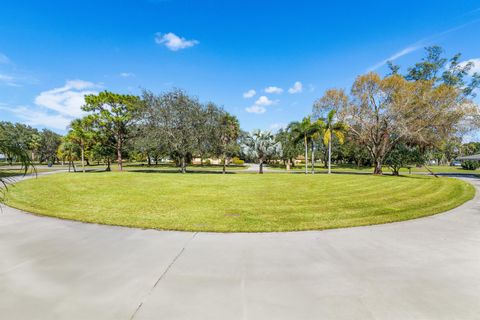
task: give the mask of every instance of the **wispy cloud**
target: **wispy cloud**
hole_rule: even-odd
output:
[[[17,79],[11,75],[5,74],[0,73],[0,84],[2,84],[13,87],[17,87],[21,86],[17,83]]]
[[[68,80],[64,86],[41,92],[34,100],[35,106],[22,106],[14,107],[0,106],[0,109],[10,112],[26,123],[33,126],[41,126],[61,130],[65,130],[68,124],[74,119],[84,115],[81,106],[85,103],[84,96],[88,94],[96,94],[98,85],[88,81],[78,80]]]
[[[392,61],[392,62],[408,54],[418,50],[423,47],[422,45],[418,44],[416,45],[409,46],[399,51],[387,58],[375,64],[367,69],[368,72],[374,71],[380,68],[385,65],[388,61]]]
[[[265,93],[274,94],[279,94],[283,93],[284,90],[282,88],[274,86],[270,86],[264,89]]]
[[[459,30],[464,28],[469,25],[476,23],[480,21],[480,19],[475,19],[468,22],[454,27],[425,38],[418,41],[414,43],[395,53],[389,57],[380,61],[373,65],[368,68],[367,71],[368,72],[374,71],[384,66],[389,61],[394,61],[400,58],[431,44],[436,41],[446,36],[451,33]]]
[[[199,41],[195,40],[188,40],[173,33],[170,32],[165,34],[160,33],[156,33],[155,38],[155,42],[160,45],[165,45],[169,50],[174,51],[180,51],[178,50],[184,49],[195,46],[195,45],[199,44]]]
[[[256,95],[256,91],[253,89],[251,89],[243,93],[243,97],[247,99],[250,98],[254,97]]]
[[[29,125],[34,126],[39,126],[46,127],[59,130],[65,130],[70,123],[72,119],[63,115],[59,114],[51,114],[47,112],[43,111],[33,110],[30,107],[22,106],[14,108],[2,107],[0,105],[0,109],[7,111],[12,113],[19,118],[24,122]]]
[[[249,107],[245,108],[245,111],[249,113],[262,114],[266,112],[266,108],[262,106],[259,106],[255,104]]]
[[[288,91],[290,94],[294,94],[301,93],[303,90],[303,85],[300,81],[296,81],[292,87],[288,89]]]
[[[10,63],[10,59],[4,54],[0,52],[0,64],[6,64]]]
[[[130,72],[123,72],[118,75],[123,78],[135,77],[135,74]]]

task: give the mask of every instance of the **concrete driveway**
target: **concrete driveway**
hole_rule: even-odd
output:
[[[480,319],[480,196],[476,199],[448,213],[410,221],[377,226],[314,232],[249,234],[231,234],[166,232],[94,225],[34,216],[6,207],[0,215],[0,319],[209,319],[400,319]],[[469,179],[479,190],[480,179]]]

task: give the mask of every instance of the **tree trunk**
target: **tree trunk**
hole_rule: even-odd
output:
[[[287,159],[286,166],[286,170],[288,171],[292,170],[291,169],[290,159]]]
[[[308,144],[306,134],[304,137],[305,153],[305,174],[308,174]]]
[[[107,162],[107,166],[106,170],[107,172],[111,171],[110,163],[110,159],[108,157]]]
[[[263,161],[264,160],[260,159],[259,172],[259,174],[263,174]]]
[[[85,152],[83,144],[82,143],[81,150],[81,156],[82,168],[82,172],[85,173],[85,165],[84,163],[85,159],[85,155],[84,157]]]
[[[186,156],[182,156],[181,171],[182,173],[186,173],[185,157]]]
[[[331,138],[329,139],[328,148],[328,174],[331,174]]]
[[[75,173],[76,171],[76,169],[74,161],[72,161],[72,166]]]
[[[223,158],[223,165],[222,174],[225,174],[226,172],[226,156],[224,153]]]
[[[314,164],[315,166],[314,150],[314,144],[312,139],[311,152],[311,169],[312,167],[311,172],[313,174],[315,174],[315,169]]]
[[[123,171],[122,154],[122,143],[121,138],[118,138],[117,147],[117,160],[118,166],[120,171]]]
[[[382,163],[381,159],[376,159],[375,163],[374,174],[378,175],[382,175],[383,174],[382,167]]]
[[[147,164],[150,168],[151,164],[151,158],[149,154],[147,152]]]

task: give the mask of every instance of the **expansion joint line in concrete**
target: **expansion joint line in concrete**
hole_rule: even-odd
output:
[[[178,253],[173,259],[167,267],[158,278],[154,285],[152,286],[148,292],[143,298],[141,302],[139,304],[130,318],[130,320],[133,320],[136,315],[139,311],[143,305],[144,300],[152,293],[155,288],[159,283],[166,275],[171,268],[183,253],[190,242],[195,238],[198,233],[199,232],[195,232],[191,238],[187,241]]]

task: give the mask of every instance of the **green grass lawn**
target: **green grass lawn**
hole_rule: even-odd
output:
[[[417,176],[399,177],[364,175],[249,175],[245,174],[229,175],[148,173],[132,172],[95,173],[62,173],[23,181],[12,187],[7,195],[7,204],[33,213],[88,222],[134,227],[177,230],[231,232],[314,230],[376,224],[405,220],[431,215],[451,209],[472,198],[475,192],[470,184],[453,178]]]

